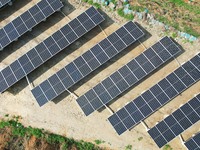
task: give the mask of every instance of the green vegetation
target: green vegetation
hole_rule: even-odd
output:
[[[125,148],[125,150],[132,150],[132,145],[127,145]]]
[[[93,5],[93,0],[88,0],[87,2],[91,5]]]
[[[193,6],[189,4],[184,2],[184,0],[169,0],[178,6],[181,7],[183,7],[187,10],[196,14],[196,15],[200,14],[200,6],[196,5],[198,6]]]
[[[93,0],[83,0],[83,2],[85,2],[91,5],[92,5],[98,9],[100,9],[101,8],[101,4],[97,3],[94,3]]]
[[[192,27],[188,26],[184,26],[184,30],[183,31],[196,37],[199,37],[200,35],[200,33],[197,33]]]
[[[88,2],[88,0],[81,0],[84,2]]]
[[[127,2],[123,2],[123,5],[125,5],[129,4],[128,0]]]
[[[184,32],[185,32],[196,37],[200,37],[200,5],[198,5],[198,2],[191,4],[187,3],[183,0],[167,0],[169,1],[161,0],[154,0],[150,1],[142,0],[138,0],[136,1],[124,2],[123,5],[130,4],[129,10],[130,9],[137,12],[143,12],[145,9],[153,14],[155,14],[155,18],[166,25],[173,27],[177,30]],[[132,14],[124,14],[123,9],[124,8],[118,8],[117,11],[118,15],[128,20],[133,20],[135,16],[131,13]],[[93,3],[93,0],[83,0],[83,2],[86,2],[94,6],[100,10],[101,6],[102,5],[98,3]],[[110,2],[114,4],[117,4],[117,0],[111,0]],[[104,7],[105,5],[106,4],[102,4]]]
[[[165,17],[158,14],[154,15],[156,16],[157,20],[165,24],[170,24],[169,20]]]
[[[0,130],[1,132],[5,130],[6,128],[10,128],[12,132],[12,139],[16,139],[17,138],[21,139],[24,138],[26,139],[31,137],[34,136],[38,139],[43,140],[50,144],[54,144],[53,145],[57,144],[61,145],[62,149],[64,150],[68,150],[68,148],[73,146],[77,148],[79,150],[99,150],[103,149],[90,142],[80,141],[75,140],[71,138],[69,138],[59,135],[51,133],[48,132],[42,129],[35,128],[29,127],[31,126],[27,127],[23,126],[18,120],[19,120],[19,117],[15,117],[11,119],[5,119],[0,121]],[[104,143],[106,141],[99,140],[95,140],[95,143],[98,144]],[[9,145],[8,143],[7,145]]]
[[[100,7],[102,6],[98,3],[93,3],[93,6],[97,8],[98,9],[102,8]]]
[[[176,38],[178,36],[177,32],[173,32],[171,36],[172,38]]]
[[[118,15],[125,18],[125,19],[129,20],[133,20],[134,17],[132,13],[130,14],[124,14],[123,8],[121,8],[117,10]]]
[[[144,7],[135,5],[136,6],[130,6],[130,9],[137,12],[142,12],[146,9]]]
[[[144,137],[140,137],[139,136],[138,141],[141,141],[143,138]]]
[[[117,0],[111,0],[111,4],[112,3],[116,5],[117,4]]]
[[[171,146],[168,144],[164,146],[163,149],[164,150],[173,150]]]
[[[98,145],[106,142],[102,140],[95,140],[94,142]]]
[[[200,35],[200,5],[198,5],[198,2],[188,3],[187,3],[183,0],[167,0],[169,1],[161,0],[154,0],[152,1],[140,0],[136,2],[138,3],[132,2],[130,4],[134,11],[134,7],[136,11],[143,11],[141,7],[147,8],[151,13],[151,14],[155,14],[155,18],[159,21],[165,24],[173,27],[177,30],[184,32],[185,32],[196,37],[199,37]],[[138,9],[141,8],[141,10]]]

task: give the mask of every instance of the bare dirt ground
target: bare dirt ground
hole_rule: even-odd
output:
[[[110,147],[113,149],[124,149],[129,144],[133,146],[133,149],[142,150],[157,150],[158,148],[146,131],[142,124],[138,125],[130,131],[126,132],[119,137],[107,120],[107,118],[111,115],[108,110],[102,109],[87,117],[84,116],[74,97],[66,92],[57,98],[55,102],[51,102],[40,108],[34,98],[31,94],[30,89],[25,79],[23,79],[2,94],[0,96],[0,118],[7,114],[23,116],[22,124],[29,125],[39,128],[43,128],[52,132],[77,139],[83,139],[87,141],[93,141],[96,139],[104,140],[106,142],[102,146]],[[89,7],[85,5],[78,5],[78,2],[73,0],[69,0],[65,2],[65,7],[61,10],[68,16],[63,16],[62,13],[57,13],[48,18],[47,21],[42,23],[36,27],[30,32],[26,34],[17,41],[8,46],[4,51],[0,52],[0,68],[2,69],[23,54],[42,41],[73,18]],[[86,51],[102,39],[106,38],[105,35],[98,26],[80,39],[34,71],[28,77],[34,85],[37,85],[55,73],[71,61]],[[138,43],[133,45],[114,58],[77,84],[69,90],[79,96],[83,94],[96,84],[146,49],[140,44]],[[137,97],[139,94],[153,85],[179,66],[177,61],[173,60],[155,72],[143,81],[137,86],[132,88],[115,100],[108,106],[115,111],[122,107],[128,102]],[[149,117],[145,121],[149,127],[155,126],[156,122],[161,120],[168,114],[172,112],[190,99],[196,94],[200,92],[200,84],[199,82],[174,99],[169,103]],[[35,0],[27,2],[21,1],[16,1],[13,6],[0,12],[0,27],[3,27],[7,23],[26,10],[40,0]],[[107,15],[102,12],[106,19],[101,25],[107,35],[110,34],[127,21],[120,19],[114,12],[108,12]],[[184,51],[177,59],[180,63],[185,62],[198,52],[200,52],[199,45],[200,47],[199,40],[192,44],[188,43],[183,43],[181,39],[177,39],[178,43],[183,47]],[[162,34],[158,28],[152,27],[151,28],[144,22],[139,22],[150,34],[151,36],[144,38],[142,41],[145,47],[149,47],[150,46],[161,38]],[[191,135],[199,131],[200,122],[183,133],[184,140],[192,136]],[[178,137],[169,143],[174,150],[184,150],[186,149],[181,143]],[[137,139],[143,137],[142,141]]]

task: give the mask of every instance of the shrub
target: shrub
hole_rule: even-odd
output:
[[[10,125],[9,122],[3,120],[3,121],[0,122],[0,129],[4,128]]]
[[[105,143],[105,141],[99,140],[95,140],[94,142],[98,145],[104,143]]]
[[[196,37],[199,37],[200,35],[200,34],[195,31],[192,27],[186,26],[184,28],[184,32],[185,32]]]
[[[125,19],[129,20],[133,20],[134,17],[132,13],[130,14],[124,14],[123,9],[124,8],[121,8],[117,10],[118,15],[125,18]]]
[[[88,0],[88,3],[91,5],[93,5],[93,0]]]
[[[116,5],[117,3],[117,1],[115,0],[111,0],[112,3]]]
[[[44,136],[44,134],[41,129],[35,128],[33,128],[29,126],[27,129],[27,134],[30,136],[34,135],[36,138],[40,138]]]
[[[127,145],[125,148],[125,150],[132,150],[132,145]]]
[[[143,12],[144,11],[144,7],[140,6],[131,6],[130,9],[132,9],[134,11],[139,12]]]
[[[166,144],[163,148],[163,150],[173,150],[172,147],[168,144]]]
[[[139,136],[138,141],[141,141],[143,138],[144,137],[140,137]]]
[[[94,6],[98,9],[102,8],[100,7],[102,6],[98,3],[93,3],[93,7]]]

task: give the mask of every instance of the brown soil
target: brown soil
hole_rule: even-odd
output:
[[[27,150],[55,150],[57,149],[56,146],[48,144],[46,141],[40,140],[38,139],[34,136],[32,136],[29,140],[25,142],[25,144],[24,149]]]
[[[9,128],[5,128],[4,130],[0,131],[0,150],[6,149],[4,148],[6,147],[8,140],[9,142],[11,131],[11,129]]]
[[[12,135],[12,129],[7,127],[3,129],[0,129],[0,150],[33,150],[57,150],[61,149],[59,147],[61,146],[57,145],[54,145],[50,144],[43,140],[39,139],[38,140],[35,136],[29,137],[31,138],[26,137],[22,138],[23,137],[19,137]]]

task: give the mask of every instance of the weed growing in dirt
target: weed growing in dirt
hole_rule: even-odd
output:
[[[132,145],[127,145],[125,148],[125,150],[132,150]]]
[[[144,137],[140,137],[139,136],[138,141],[141,141],[143,138]]]
[[[106,142],[102,140],[95,140],[94,142],[98,145]]]
[[[134,18],[133,14],[132,13],[130,14],[124,14],[123,8],[121,8],[117,10],[118,15],[125,18],[125,19],[129,20],[133,20]]]
[[[168,144],[166,144],[163,148],[163,150],[173,150],[172,147]]]

